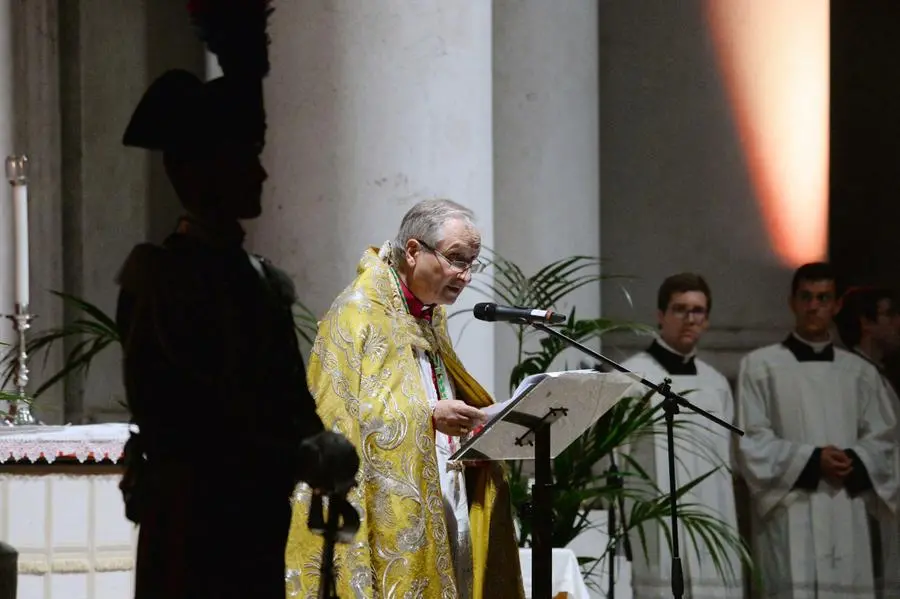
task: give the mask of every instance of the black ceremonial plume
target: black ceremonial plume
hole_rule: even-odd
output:
[[[205,43],[209,51],[217,56],[220,65],[224,74],[229,77],[235,76],[261,79],[267,75],[270,67],[268,55],[269,37],[267,33],[268,16],[275,10],[271,7],[271,0],[188,0],[188,11],[199,38]]]

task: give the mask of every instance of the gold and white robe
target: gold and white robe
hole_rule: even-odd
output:
[[[435,388],[420,359],[425,351],[438,355],[449,377],[456,398],[483,409],[494,401],[465,370],[453,350],[447,331],[446,309],[435,307],[431,323],[411,317],[387,259],[386,248],[365,251],[354,280],[337,298],[319,324],[308,367],[308,382],[324,426],[342,433],[358,448],[361,460],[358,484],[347,497],[361,515],[361,526],[352,544],[336,547],[337,596],[348,599],[456,599],[470,592],[473,599],[503,598],[520,599],[524,596],[508,488],[503,470],[497,463],[466,467],[464,491],[471,556],[468,565],[460,562],[459,546],[450,537],[456,524],[446,510],[437,440],[431,416]],[[323,540],[308,531],[309,490],[302,484],[296,493],[292,523],[286,553],[288,595],[305,599],[317,597]],[[459,494],[452,502],[454,515],[461,506]],[[461,570],[471,570],[471,577],[457,578]],[[459,592],[458,581],[468,587]]]

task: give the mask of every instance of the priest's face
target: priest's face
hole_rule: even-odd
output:
[[[831,280],[810,281],[802,280],[798,282],[797,288],[790,300],[790,306],[795,318],[795,329],[800,336],[809,341],[824,341],[829,338],[831,326],[838,307],[835,290],[835,282]]]
[[[433,245],[423,240],[411,239],[407,241],[405,272],[406,283],[412,293],[425,304],[435,304],[448,305],[455,303],[464,288],[471,282],[472,270],[481,268],[477,260],[481,248],[480,234],[469,222],[459,219],[447,221],[442,230],[441,240]]]
[[[660,328],[660,336],[664,342],[677,351],[683,354],[688,354],[693,351],[703,333],[708,327],[708,297],[701,291],[674,292],[670,297],[667,309],[658,313],[658,320]]]

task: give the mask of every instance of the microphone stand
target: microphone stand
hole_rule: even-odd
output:
[[[615,501],[610,500],[606,507],[607,515],[607,534],[612,546],[612,551],[609,560],[607,599],[615,599],[615,559],[619,554],[621,541],[626,561],[633,562],[633,555],[629,534],[623,534],[621,539],[617,538],[618,527],[617,522],[617,517],[621,516],[622,526],[626,526],[627,520],[625,514],[623,495],[618,494]],[[607,484],[611,489],[620,490],[625,486],[616,462],[614,447],[609,454],[610,465],[606,472]],[[580,369],[592,369],[601,373],[602,364],[595,364],[592,368],[587,362],[581,362]]]
[[[615,599],[615,577],[614,562],[619,553],[620,541],[627,562],[633,562],[633,554],[629,534],[623,534],[621,539],[617,538],[618,525],[616,517],[621,516],[622,526],[626,526],[627,520],[625,515],[624,500],[622,495],[618,494],[615,501],[610,501],[607,506],[607,534],[612,544],[612,552],[609,562],[607,599]],[[613,447],[609,455],[610,465],[606,474],[608,486],[616,491],[625,487],[616,462],[615,449]],[[581,362],[580,369],[591,369],[600,372],[603,364],[595,364],[592,368],[587,362]]]
[[[624,500],[621,494],[618,494],[616,502],[610,502],[608,509],[608,523],[607,530],[609,539],[613,540],[612,554],[609,558],[608,570],[608,599],[615,599],[615,559],[619,551],[619,541],[616,537],[617,533],[617,519],[616,508],[618,507],[623,527],[626,523],[624,504]],[[624,485],[615,460],[615,449],[610,452],[610,466],[608,472],[609,486],[614,489],[621,489]],[[633,557],[629,535],[623,534],[622,542],[626,560],[631,563]]]
[[[674,447],[674,416],[680,412],[680,408],[686,408],[704,417],[714,423],[740,436],[744,434],[741,429],[699,408],[671,390],[671,379],[665,378],[661,384],[654,384],[600,353],[594,351],[573,339],[541,322],[526,322],[533,327],[559,339],[625,375],[662,396],[665,416],[668,458],[669,497],[672,538],[671,586],[674,599],[684,599],[684,581],[680,553],[680,544],[678,530]]]
[[[312,532],[321,534],[324,538],[324,545],[320,570],[319,587],[316,599],[338,599],[334,566],[335,543],[349,543],[360,527],[360,516],[346,498],[348,490],[336,492],[328,495],[328,515],[326,520],[323,515],[323,496],[319,494],[314,494],[311,500],[308,521],[308,526]]]

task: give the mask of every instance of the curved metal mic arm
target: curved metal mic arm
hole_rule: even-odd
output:
[[[337,599],[334,566],[335,543],[351,543],[360,527],[360,518],[359,514],[346,498],[350,488],[327,494],[328,499],[327,520],[325,516],[324,495],[320,493],[314,493],[311,500],[308,521],[308,526],[311,531],[324,537],[324,544],[322,560],[320,568],[320,581],[318,599]]]

